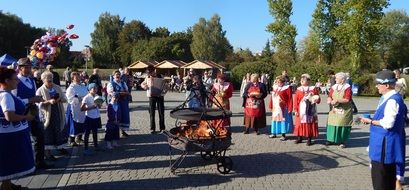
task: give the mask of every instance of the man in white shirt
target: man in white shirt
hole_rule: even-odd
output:
[[[31,64],[28,58],[22,58],[18,60],[18,78],[20,82],[18,84],[17,89],[13,90],[12,93],[21,99],[26,105],[26,107],[36,108],[35,103],[39,103],[44,101],[40,96],[36,96],[35,93],[37,89],[35,82],[31,77]],[[44,149],[45,151],[44,142],[44,128],[43,124],[40,119],[38,114],[35,119],[27,123],[31,129],[31,133],[35,142],[34,144],[36,168],[39,169],[46,169],[52,166],[48,164],[44,161]]]
[[[161,79],[163,83],[163,78],[161,75],[157,75],[154,67],[150,65],[147,69],[148,75],[142,83],[141,86],[144,90],[147,90],[147,96],[149,99],[150,124],[151,134],[155,134],[156,132],[155,117],[155,113],[156,107],[157,107],[159,115],[159,125],[161,133],[164,129],[165,131],[164,112],[164,100],[163,85],[159,86],[155,85],[160,83]],[[158,82],[154,82],[155,79]]]
[[[399,179],[403,178],[405,167],[405,129],[405,119],[407,112],[407,108],[403,100],[401,95],[394,90],[396,81],[395,74],[389,70],[382,70],[376,74],[376,79],[378,91],[382,95],[373,118],[361,118],[361,122],[370,124],[369,153],[369,157],[371,161],[371,169],[372,181],[374,189],[395,189],[396,185],[399,187],[400,183]]]

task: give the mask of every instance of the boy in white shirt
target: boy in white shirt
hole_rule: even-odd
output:
[[[83,98],[81,106],[81,110],[86,112],[85,113],[86,117],[85,122],[85,126],[84,147],[84,155],[88,156],[94,154],[88,149],[88,145],[90,132],[92,132],[93,141],[96,152],[97,151],[102,150],[98,148],[97,130],[102,127],[99,108],[101,108],[101,105],[99,104],[94,103],[94,99],[97,95],[98,87],[95,83],[90,83],[88,86],[89,93]]]

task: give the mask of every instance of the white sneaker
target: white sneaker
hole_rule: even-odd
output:
[[[112,145],[115,147],[119,147],[120,146],[117,141],[113,141]]]
[[[112,144],[112,143],[108,141],[107,144],[107,149],[113,149]]]

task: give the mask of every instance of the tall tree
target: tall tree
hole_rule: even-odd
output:
[[[375,46],[379,39],[380,33],[382,27],[380,22],[383,16],[383,9],[388,6],[388,0],[340,0],[332,7],[337,10],[334,12],[335,16],[340,18],[341,22],[334,31],[332,35],[336,38],[337,41],[341,43],[344,48],[350,53],[351,65],[354,71],[365,70],[367,67],[364,68],[363,65],[371,64],[371,60],[374,55]]]
[[[380,40],[379,45],[379,50],[381,57],[387,68],[394,69],[403,67],[408,65],[409,61],[409,17],[407,13],[401,10],[393,10],[386,13],[381,22],[382,26],[382,31]]]
[[[91,34],[92,53],[93,52],[92,56],[95,63],[95,66],[100,67],[108,67],[112,68],[120,66],[123,66],[120,61],[119,55],[117,54],[117,50],[119,46],[118,43],[118,37],[121,30],[124,24],[124,20],[120,19],[119,15],[112,15],[107,12],[101,14],[98,20],[94,25],[95,29]]]
[[[151,31],[143,22],[137,20],[133,20],[130,22],[125,24],[122,29],[118,36],[118,46],[117,53],[120,57],[121,63],[123,65],[129,65],[132,61],[136,61],[137,60],[132,60],[132,47],[140,40],[148,39],[152,36]]]
[[[333,35],[337,26],[341,19],[335,15],[334,4],[337,3],[341,3],[345,0],[318,0],[316,7],[312,16],[312,20],[310,24],[311,32],[310,34],[317,40],[320,53],[318,56],[319,61],[321,61],[321,53],[323,56],[324,60],[327,64],[331,64],[333,60],[336,49],[336,40]]]
[[[267,27],[267,31],[272,33],[272,45],[275,49],[276,54],[282,58],[279,59],[284,60],[290,58],[292,64],[296,62],[296,45],[295,38],[297,34],[295,26],[291,24],[290,17],[292,14],[292,0],[268,0],[270,14],[274,17],[274,22],[269,24]]]
[[[200,18],[198,23],[193,26],[192,37],[191,51],[195,59],[216,61],[217,62],[225,60],[227,54],[232,51],[232,47],[225,36],[226,32],[227,31],[223,31],[222,26],[220,22],[220,18],[216,13],[208,22],[204,18]]]
[[[264,48],[263,49],[261,55],[261,57],[268,59],[271,59],[272,54],[273,56],[273,50],[272,52],[270,42],[268,39],[267,41]]]

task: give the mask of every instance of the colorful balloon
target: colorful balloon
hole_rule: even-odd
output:
[[[41,60],[44,58],[44,53],[42,52],[37,52],[36,57]]]
[[[37,52],[36,50],[32,49],[30,52],[31,57],[32,56],[35,56]]]
[[[72,34],[68,37],[71,39],[78,39],[79,37],[79,36],[75,34]]]
[[[70,24],[65,27],[70,30],[70,29],[74,28],[74,25],[72,24]]]

